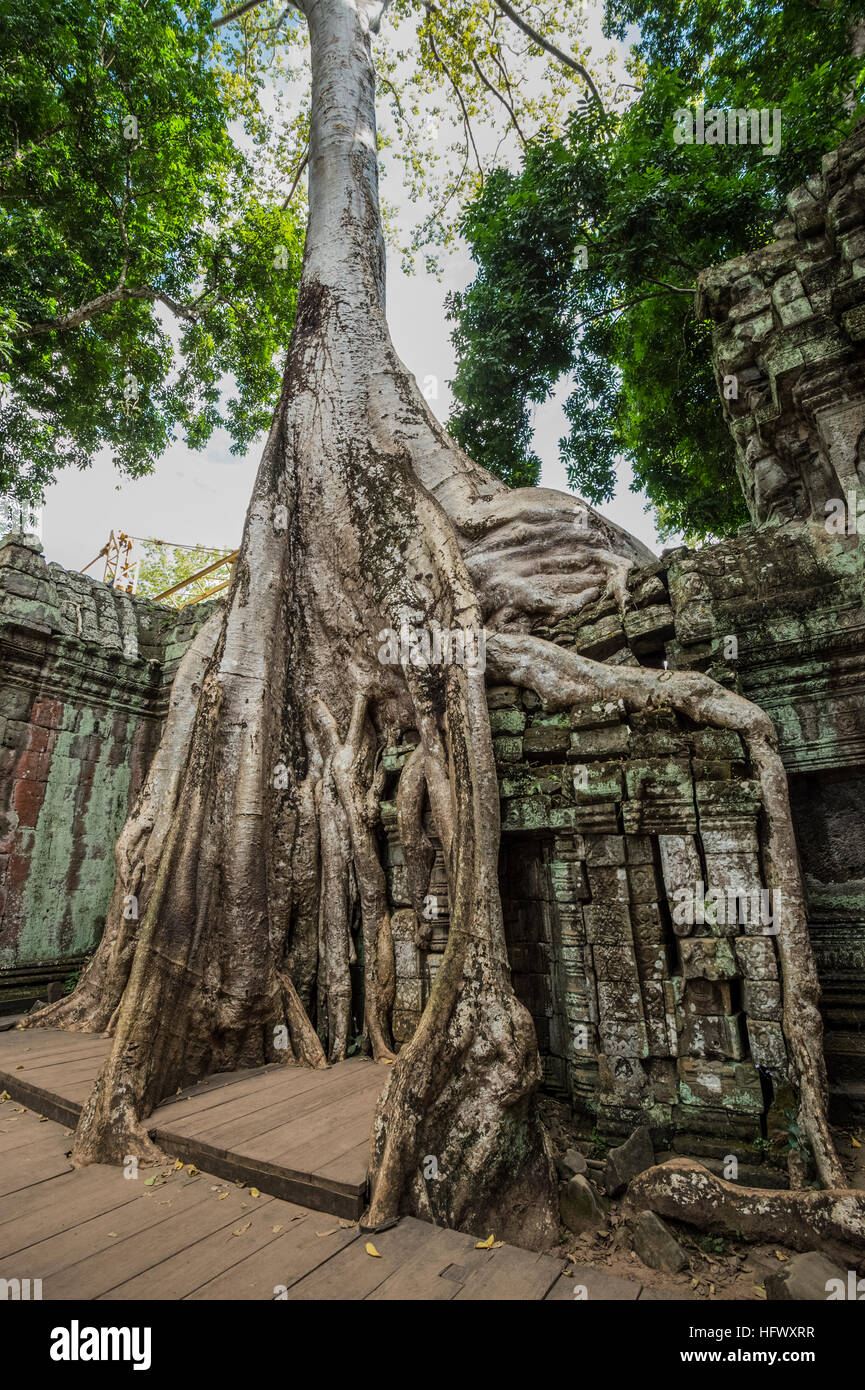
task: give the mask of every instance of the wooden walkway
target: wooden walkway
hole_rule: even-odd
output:
[[[276,1065],[210,1077],[157,1108],[148,1121],[149,1132],[162,1151],[222,1178],[255,1186],[264,1193],[351,1220],[358,1219],[366,1203],[369,1137],[376,1103],[384,1082],[383,1068],[360,1056],[323,1071]],[[73,1127],[110,1046],[104,1037],[53,1030],[0,1032],[0,1088],[21,1104],[68,1127]]]
[[[642,1291],[639,1283],[572,1266],[558,1259],[505,1245],[496,1250],[479,1250],[474,1237],[405,1217],[393,1228],[372,1237],[374,1255],[358,1226],[193,1169],[141,1169],[136,1178],[125,1178],[119,1167],[93,1166],[75,1171],[69,1162],[70,1137],[62,1127],[9,1100],[0,1105],[0,1280],[42,1280],[42,1300],[546,1300],[574,1299],[576,1284],[587,1284],[589,1297],[634,1301]]]
[[[367,1139],[383,1071],[364,1059],[353,1059],[325,1072],[275,1066],[209,1078],[154,1111],[149,1130],[174,1161],[161,1168],[141,1167],[133,1178],[114,1166],[71,1167],[71,1131],[109,1045],[102,1037],[42,1031],[0,1033],[0,1097],[0,1159],[0,1280],[40,1279],[43,1299],[235,1300],[571,1300],[583,1284],[590,1298],[623,1301],[655,1297],[638,1282],[507,1245],[479,1251],[475,1237],[408,1218],[373,1237],[374,1255],[356,1223],[365,1201]]]

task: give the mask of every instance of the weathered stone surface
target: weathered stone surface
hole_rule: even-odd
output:
[[[43,995],[50,982],[64,981],[99,940],[114,879],[113,845],[138,792],[158,741],[174,671],[189,642],[215,606],[211,602],[178,611],[127,594],[86,576],[44,562],[39,539],[12,534],[0,546],[0,1005]]]
[[[767,1274],[765,1280],[766,1301],[825,1301],[838,1286],[831,1281],[839,1281],[842,1289],[847,1287],[847,1271],[821,1253],[810,1251],[794,1257],[788,1262]]]
[[[587,1163],[585,1155],[578,1149],[571,1148],[556,1158],[556,1169],[561,1180],[567,1182],[573,1177],[587,1172]]]
[[[574,1234],[581,1234],[590,1230],[600,1229],[606,1226],[607,1218],[594,1188],[587,1178],[578,1174],[559,1187],[560,1213],[562,1221]]]
[[[665,1223],[652,1211],[643,1211],[634,1222],[632,1234],[633,1246],[640,1260],[649,1268],[673,1274],[678,1273],[688,1265],[688,1257]]]
[[[610,1150],[607,1157],[604,1179],[605,1189],[608,1195],[614,1197],[619,1196],[637,1174],[652,1166],[655,1162],[654,1151],[649,1130],[644,1126],[638,1127],[624,1144]]]

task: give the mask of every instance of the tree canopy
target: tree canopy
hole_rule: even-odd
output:
[[[770,241],[787,192],[820,167],[821,155],[836,146],[854,120],[864,67],[850,40],[861,3],[823,7],[799,0],[779,6],[766,0],[682,3],[677,0],[629,0],[607,8],[607,31],[623,39],[632,24],[640,29],[628,63],[632,86],[619,89],[620,103],[607,113],[574,111],[561,132],[548,132],[525,149],[518,171],[498,168],[466,210],[461,226],[479,270],[474,283],[450,302],[458,360],[451,427],[466,449],[512,485],[536,483],[541,465],[532,445],[533,410],[564,378],[573,384],[564,408],[570,430],[560,443],[571,485],[596,504],[613,497],[619,455],[632,463],[635,489],[646,489],[663,532],[682,531],[690,538],[729,532],[746,519],[710,359],[710,326],[695,319],[693,289],[698,271]],[[776,156],[751,145],[676,144],[674,111],[700,102],[708,108],[781,108],[783,138]]]
[[[245,80],[230,46],[214,44],[209,5],[194,0],[179,6],[164,0],[34,0],[26,6],[3,5],[0,31],[0,486],[21,499],[36,499],[61,466],[87,464],[101,447],[109,446],[120,469],[133,476],[149,470],[178,432],[193,447],[202,447],[217,426],[226,426],[238,451],[270,422],[293,316],[302,245],[300,212],[266,185],[261,164],[249,151],[264,141],[255,85]],[[232,393],[221,389],[228,373],[235,379]]]

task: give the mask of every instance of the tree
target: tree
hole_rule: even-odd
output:
[[[202,599],[228,578],[230,568],[227,564],[215,569],[231,552],[206,548],[201,546],[173,546],[157,541],[142,541],[144,554],[139,568],[136,592],[143,596],[154,598],[183,583],[185,587],[165,601],[175,606],[181,606]],[[184,583],[207,568],[211,572],[189,583]]]
[[[260,464],[227,603],[199,632],[179,669],[162,743],[115,852],[117,874],[103,940],[74,994],[26,1023],[110,1031],[112,1047],[75,1133],[74,1156],[81,1162],[157,1157],[142,1120],[158,1100],[209,1072],[280,1059],[321,1067],[347,1051],[346,985],[353,902],[359,907],[366,1049],[389,1069],[372,1134],[370,1225],[391,1220],[402,1207],[426,1211],[420,1160],[436,1155],[438,1219],[536,1245],[555,1230],[553,1167],[533,1097],[541,1075],[534,1025],[512,990],[498,889],[499,805],[485,679],[533,688],[552,710],[594,698],[621,698],[633,710],[663,701],[695,720],[742,731],[763,791],[773,883],[784,882],[781,934],[786,1023],[803,1121],[825,1182],[844,1183],[827,1126],[816,975],[810,952],[784,773],[768,716],[702,675],[602,665],[529,634],[532,619],[561,615],[606,587],[625,603],[627,572],[649,552],[572,497],[540,489],[510,490],[457,447],[434,417],[391,344],[384,311],[384,249],[379,211],[372,36],[383,10],[362,0],[302,0],[311,48],[309,216],[296,316],[279,401]],[[412,1040],[395,1056],[389,1029],[395,970],[385,879],[375,834],[384,748],[409,729],[419,737],[399,779],[396,813],[408,864],[430,860],[422,813],[427,795],[444,853],[451,911],[448,941],[432,994]],[[440,659],[419,640],[390,659],[403,628],[440,645]],[[484,633],[486,662],[453,658],[469,635],[477,653]]]
[[[266,133],[254,86],[236,76],[237,53],[214,46],[209,7],[196,0],[179,7],[167,0],[35,0],[26,6],[5,8],[0,33],[0,487],[24,501],[38,501],[59,467],[85,467],[101,447],[110,447],[118,468],[133,477],[149,471],[179,430],[192,448],[202,448],[216,426],[225,425],[238,452],[268,426],[281,379],[280,360],[293,320],[302,248],[302,212],[269,186],[269,161],[252,164],[232,135],[232,120],[265,149]],[[226,405],[221,404],[223,378],[230,373],[236,389]]]
[[[560,443],[571,485],[597,504],[614,496],[618,457],[631,461],[635,490],[646,490],[663,535],[680,530],[691,539],[730,533],[748,519],[736,476],[733,445],[723,417],[710,355],[711,325],[695,320],[693,292],[698,271],[773,240],[772,224],[783,212],[784,196],[818,168],[823,154],[837,146],[855,118],[864,62],[851,51],[851,23],[861,3],[820,7],[803,0],[787,4],[631,0],[608,8],[612,29],[623,38],[626,24],[639,24],[641,34],[631,62],[632,98],[605,118],[574,113],[562,132],[534,142],[524,151],[519,173],[497,168],[465,212],[462,228],[480,270],[474,283],[450,302],[458,360],[451,427],[459,442],[512,486],[537,481],[540,465],[532,446],[532,409],[564,378],[574,385],[564,407],[570,430]],[[781,148],[769,158],[751,145],[675,144],[674,112],[700,103],[721,109],[780,108],[782,124]]]

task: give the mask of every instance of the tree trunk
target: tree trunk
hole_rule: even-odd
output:
[[[344,1056],[350,1023],[354,917],[359,913],[364,983],[363,1032],[367,1049],[389,1067],[372,1134],[370,1226],[390,1221],[405,1207],[450,1225],[538,1247],[556,1232],[554,1171],[534,1099],[542,1074],[533,1023],[512,989],[498,888],[499,800],[482,664],[381,659],[384,631],[500,631],[494,665],[525,686],[563,678],[569,702],[624,681],[629,699],[694,708],[694,688],[681,678],[585,663],[562,669],[562,651],[520,634],[538,617],[557,617],[609,590],[625,603],[627,571],[650,553],[574,498],[535,488],[514,494],[459,451],[430,412],[390,343],[384,308],[384,253],[378,207],[374,91],[368,11],[360,0],[302,0],[311,39],[310,212],[297,313],[279,402],[259,469],[224,617],[198,637],[179,674],[170,718],[144,794],[118,846],[118,878],[104,942],[74,995],[31,1022],[112,1031],[113,1046],[76,1131],[74,1158],[80,1162],[155,1156],[141,1121],[163,1097],[213,1071],[277,1061],[323,1066]],[[390,1034],[395,972],[386,885],[375,830],[383,748],[410,729],[420,738],[398,796],[398,829],[413,860],[411,892],[419,907],[432,853],[420,822],[425,790],[444,855],[450,902],[448,945],[421,1023],[395,1061]],[[703,678],[697,717],[741,722],[750,708]],[[121,913],[130,892],[142,903],[140,922]],[[818,1075],[811,1107],[826,1134]],[[775,823],[789,813],[777,795],[768,813]],[[797,923],[794,953],[811,959]]]

